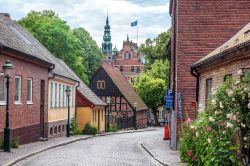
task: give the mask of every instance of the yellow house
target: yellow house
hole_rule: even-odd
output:
[[[77,90],[76,94],[77,118],[78,128],[83,129],[86,124],[88,123],[98,128],[98,132],[101,133],[105,131],[105,111],[106,103],[105,103],[98,97],[82,82],[80,82],[80,84]]]
[[[71,89],[70,101],[69,106],[70,104],[70,118],[72,119],[75,115],[75,101],[76,89],[79,84],[79,82],[75,76],[69,68],[64,62],[60,60],[55,58],[55,68],[52,73],[48,74],[50,75],[48,83],[48,133],[49,137],[52,137],[60,135],[64,135],[66,132],[66,127],[68,116],[68,100],[66,96],[65,90],[68,85]]]

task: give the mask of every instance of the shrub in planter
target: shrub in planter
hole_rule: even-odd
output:
[[[87,123],[82,131],[83,134],[88,135],[93,135],[97,134],[97,130],[98,132],[97,127],[93,126],[88,123],[88,125]]]
[[[245,165],[241,159],[249,155],[250,131],[250,79],[249,75],[243,82],[234,82],[232,79],[212,92],[211,98],[205,110],[200,105],[198,117],[195,121],[188,120],[182,125],[182,129],[179,149],[181,157],[183,161],[193,165]]]

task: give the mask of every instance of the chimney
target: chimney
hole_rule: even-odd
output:
[[[2,16],[6,19],[10,19],[10,14],[8,13],[0,13],[0,16]]]

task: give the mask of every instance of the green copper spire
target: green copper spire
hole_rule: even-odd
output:
[[[112,55],[112,46],[111,37],[110,28],[108,15],[107,13],[106,24],[104,27],[104,33],[103,37],[102,48],[103,54],[108,55]]]

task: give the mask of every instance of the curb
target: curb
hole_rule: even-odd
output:
[[[154,131],[157,129],[146,129],[144,130],[136,130],[130,131],[118,132],[110,133],[98,134],[93,136],[89,136],[82,138],[80,138],[66,142],[55,145],[42,149],[39,150],[34,152],[27,155],[25,155],[16,159],[13,161],[3,165],[4,166],[11,166],[18,163],[19,162],[30,157],[43,152],[48,150],[53,149],[58,147],[63,146],[76,142],[83,140],[87,140],[88,139],[102,136],[106,136],[120,134],[134,133],[139,132]]]
[[[148,148],[144,145],[143,144],[141,141],[139,144],[147,153],[149,155],[159,164],[162,166],[172,166],[169,164],[164,163],[154,156],[154,154],[152,154]]]

